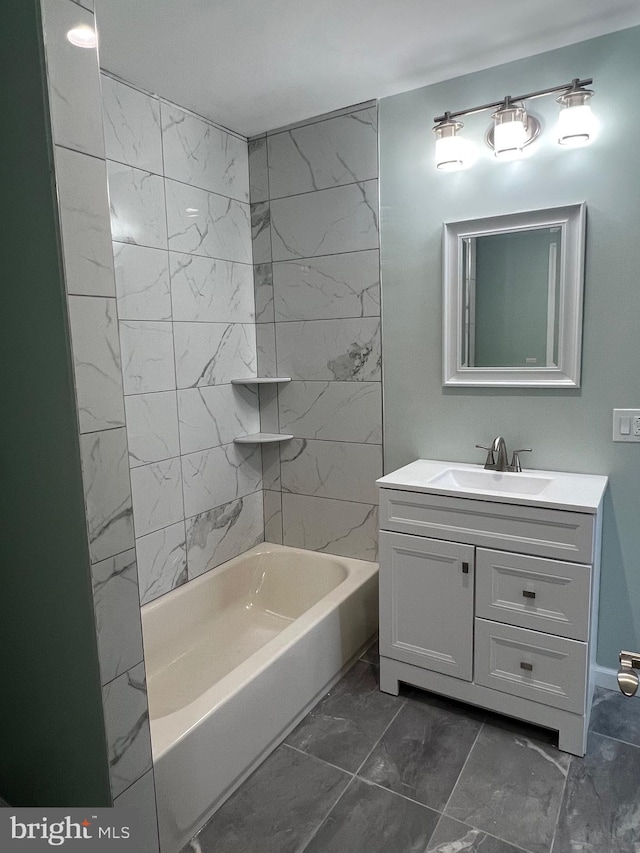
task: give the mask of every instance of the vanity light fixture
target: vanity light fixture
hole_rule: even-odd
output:
[[[558,121],[558,144],[575,147],[589,144],[595,128],[595,121],[589,102],[594,93],[592,90],[586,89],[575,79],[571,89],[557,98],[557,102],[561,105]]]
[[[443,119],[432,129],[436,139],[435,147],[436,167],[444,171],[456,171],[465,167],[464,148],[464,141],[458,134],[463,127],[461,122],[450,119],[449,114],[445,113]]]
[[[433,119],[436,123],[433,129],[436,139],[435,161],[437,169],[452,171],[468,166],[468,143],[458,135],[463,125],[458,119],[463,116],[493,110],[492,117],[493,121],[484,139],[499,160],[512,160],[523,156],[524,149],[540,135],[541,129],[540,121],[526,109],[525,101],[560,92],[557,100],[561,107],[558,125],[558,143],[568,147],[586,144],[591,141],[595,124],[589,102],[594,93],[585,87],[592,83],[592,79],[575,78],[571,83],[532,92],[515,97],[507,95],[503,100],[453,112],[449,111]]]

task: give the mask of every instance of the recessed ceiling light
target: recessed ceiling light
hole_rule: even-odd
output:
[[[67,33],[67,38],[69,42],[75,46],[88,49],[95,48],[97,45],[97,35],[95,29],[87,25],[81,25],[70,29]]]

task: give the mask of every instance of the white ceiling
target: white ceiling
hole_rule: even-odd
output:
[[[631,26],[640,24],[640,0],[96,0],[102,67],[146,89],[189,108],[237,132],[249,136],[356,103],[401,92]]]

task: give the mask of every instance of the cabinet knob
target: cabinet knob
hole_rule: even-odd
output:
[[[532,672],[533,668],[533,664],[524,661],[520,663],[520,668],[526,671],[531,672]]]
[[[526,598],[531,599],[535,599],[537,594],[533,591],[527,590],[523,590],[522,595]]]
[[[464,574],[468,574],[469,572],[469,563],[467,562],[462,562],[462,571]]]

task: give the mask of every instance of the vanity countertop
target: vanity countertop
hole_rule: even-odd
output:
[[[527,469],[519,473],[485,470],[483,466],[466,463],[419,459],[376,480],[379,487],[497,502],[543,507],[595,514],[601,504],[608,481],[607,476]]]

